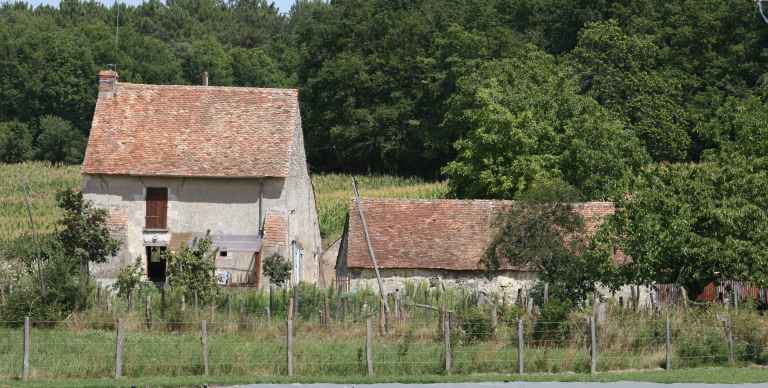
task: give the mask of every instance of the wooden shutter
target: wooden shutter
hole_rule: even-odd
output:
[[[167,188],[147,188],[146,201],[146,218],[145,229],[167,229]]]

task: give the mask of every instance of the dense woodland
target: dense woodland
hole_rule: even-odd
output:
[[[719,276],[768,283],[768,53],[768,28],[751,0],[367,0],[300,1],[285,15],[265,0],[153,0],[138,6],[105,6],[100,3],[63,0],[58,8],[14,3],[0,6],[0,160],[11,163],[34,158],[76,164],[81,158],[95,101],[97,71],[116,63],[122,82],[199,84],[203,71],[209,72],[211,85],[299,87],[309,162],[313,171],[372,172],[448,179],[451,195],[464,198],[519,198],[533,187],[555,183],[579,194],[579,200],[614,200],[623,209],[599,244],[607,249],[617,242],[633,258],[631,282],[655,281],[702,284]]]

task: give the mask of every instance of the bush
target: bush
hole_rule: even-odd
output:
[[[570,302],[553,298],[550,298],[548,303],[541,307],[541,314],[535,325],[534,339],[539,340],[543,339],[560,341],[568,337],[569,333],[568,318],[573,306]]]
[[[286,281],[289,278],[292,267],[290,262],[282,256],[276,253],[264,259],[263,268],[264,274],[270,278],[270,282],[278,286],[282,286]]]
[[[674,347],[678,356],[686,367],[692,367],[711,364],[722,364],[728,361],[728,347],[722,329],[714,327],[704,327],[698,332],[686,336],[682,336],[676,343]]]
[[[215,256],[217,251],[213,247],[209,232],[203,238],[194,240],[192,247],[183,247],[179,252],[169,253],[167,257],[168,283],[172,288],[181,289],[190,301],[196,295],[201,303],[209,303],[214,300],[218,290],[215,274]]]
[[[488,339],[493,333],[493,329],[491,324],[490,315],[486,313],[477,307],[473,307],[466,310],[461,320],[462,340],[465,343],[469,344],[479,342]]]

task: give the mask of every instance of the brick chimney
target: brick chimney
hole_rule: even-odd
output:
[[[113,70],[103,70],[98,73],[98,87],[99,93],[107,93],[111,96],[117,89],[118,73]]]

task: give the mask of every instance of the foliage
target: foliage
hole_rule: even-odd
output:
[[[701,164],[660,165],[647,168],[639,177],[633,194],[620,202],[619,211],[612,222],[612,236],[625,253],[633,259],[624,269],[628,282],[647,284],[651,282],[679,284],[687,288],[689,297],[695,298],[709,282],[724,279],[750,281],[762,286],[768,284],[768,275],[765,270],[768,259],[768,212],[768,165],[765,159],[753,159],[734,153],[719,155]]]
[[[137,257],[134,264],[123,266],[118,273],[116,281],[113,287],[117,290],[118,295],[127,299],[130,298],[133,293],[141,283],[141,278],[143,274],[142,261],[141,257]]]
[[[0,162],[7,163],[18,163],[29,159],[32,155],[32,135],[27,125],[17,121],[13,121],[4,123],[0,122]]]
[[[537,272],[543,281],[549,283],[552,295],[558,295],[567,300],[577,302],[583,301],[596,289],[598,282],[608,279],[614,269],[612,257],[588,254],[591,238],[584,226],[584,220],[575,209],[573,203],[578,194],[561,182],[535,184],[519,200],[511,203],[499,213],[495,222],[496,230],[482,260],[488,275],[492,276],[503,267],[524,268]]]
[[[713,327],[707,327],[695,336],[686,336],[676,343],[675,347],[675,351],[678,357],[686,360],[686,365],[692,367],[704,365],[723,364],[728,360],[728,346],[721,328]]]
[[[479,307],[473,307],[462,312],[460,319],[460,324],[462,339],[463,342],[468,344],[475,343],[486,340],[493,335],[493,328],[492,328],[490,316]]]
[[[460,197],[473,198],[500,198],[511,199],[526,191],[532,182],[553,179],[564,180],[580,190],[589,198],[612,198],[623,192],[626,179],[645,162],[646,157],[636,138],[592,99],[577,94],[577,85],[554,58],[529,45],[514,58],[482,63],[477,70],[457,82],[457,91],[451,99],[452,111],[448,116],[455,126],[466,128],[467,135],[456,143],[457,157],[443,169],[453,193]]]
[[[56,197],[58,205],[63,211],[63,216],[59,222],[60,228],[56,236],[60,242],[64,254],[83,263],[93,262],[98,263],[106,262],[107,258],[117,254],[120,242],[112,238],[107,226],[107,210],[94,207],[92,203],[84,199],[82,192],[70,189],[57,192]]]
[[[173,289],[179,290],[186,296],[187,300],[191,300],[196,296],[200,302],[207,303],[214,299],[218,291],[215,274],[215,258],[218,250],[213,247],[209,231],[203,238],[195,238],[191,247],[183,246],[179,251],[166,253],[167,267],[167,283]]]
[[[266,258],[263,263],[263,271],[264,275],[269,276],[270,282],[278,286],[281,286],[289,279],[292,267],[289,261],[278,253],[274,253]]]
[[[39,134],[37,140],[37,151],[39,159],[68,164],[75,164],[81,162],[85,146],[85,140],[80,132],[74,129],[70,123],[56,116],[45,116],[40,120],[39,127]]]
[[[545,339],[547,340],[560,341],[568,337],[570,330],[568,319],[571,312],[574,306],[569,300],[562,300],[555,297],[551,297],[546,304],[541,307],[541,314],[535,325],[534,334],[534,338],[540,340]]]

